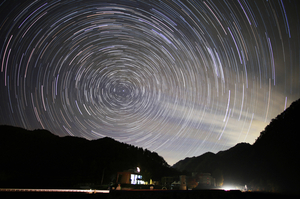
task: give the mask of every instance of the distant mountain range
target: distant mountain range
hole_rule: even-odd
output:
[[[109,137],[90,141],[83,138],[73,137],[59,137],[46,130],[39,130],[29,131],[21,128],[9,126],[0,126],[0,187],[35,188],[70,188],[86,183],[98,185],[102,184],[108,184],[111,182],[115,182],[117,173],[123,171],[140,167],[144,180],[159,180],[164,176],[168,176],[179,175],[179,172],[169,166],[163,158],[156,153],[145,149],[119,142]]]
[[[170,167],[163,158],[154,152],[134,146],[119,142],[111,138],[106,137],[101,139],[89,141],[83,138],[73,137],[59,137],[46,130],[39,130],[29,131],[21,128],[9,126],[0,126],[0,187],[37,188],[68,188],[77,186],[81,183],[106,184],[115,182],[117,172],[140,167],[144,180],[160,180],[164,176],[178,176],[182,174],[190,175],[192,172],[211,173],[216,180],[217,185],[246,186],[253,191],[269,191],[295,193],[300,194],[300,155],[299,151],[300,131],[300,99],[291,104],[285,111],[273,119],[257,139],[253,145],[246,143],[240,143],[230,149],[216,153],[208,152],[197,157],[186,158]]]
[[[212,174],[215,178],[218,185],[246,186],[252,190],[296,193],[300,193],[300,153],[299,149],[300,137],[300,99],[291,104],[284,112],[280,114],[267,125],[253,145],[246,143],[240,143],[230,149],[216,153],[208,152],[197,157],[187,158],[176,163],[172,166],[180,171],[191,172],[207,172]]]

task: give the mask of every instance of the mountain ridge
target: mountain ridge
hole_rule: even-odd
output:
[[[299,169],[300,165],[299,161],[296,160],[300,158],[298,146],[300,127],[299,128],[300,116],[300,98],[294,102],[288,108],[273,119],[271,121],[260,134],[256,141],[252,145],[248,143],[239,143],[232,147],[224,151],[220,151],[216,154],[209,152],[196,157],[186,158],[175,163],[172,167],[181,171],[194,172],[208,172],[214,174],[216,170],[221,171],[223,180],[220,184],[233,184],[241,186],[247,184],[252,190],[280,192],[295,192],[300,193],[300,191],[297,191],[300,184],[298,179],[300,175]]]

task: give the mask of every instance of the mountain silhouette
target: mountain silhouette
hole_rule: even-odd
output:
[[[216,179],[218,185],[231,185],[242,186],[247,185],[248,188],[255,191],[282,192],[295,193],[299,194],[300,179],[300,174],[299,170],[300,166],[299,140],[300,136],[300,99],[291,104],[285,111],[280,114],[270,122],[261,133],[253,145],[246,143],[240,143],[229,149],[215,154],[210,152],[204,154],[197,157],[187,158],[176,163],[172,166],[180,171],[193,172],[207,172],[212,174]]]
[[[156,153],[148,150],[120,142],[108,137],[90,141],[83,138],[67,136],[68,137],[60,137],[53,134],[46,130],[37,130],[31,131],[16,127],[8,126],[0,126],[0,155],[1,159],[0,170],[0,187],[37,188],[70,188],[85,183],[100,185],[115,182],[116,178],[117,172],[140,167],[142,175],[149,179],[158,180],[167,175],[178,175],[177,171],[169,166],[163,158]]]

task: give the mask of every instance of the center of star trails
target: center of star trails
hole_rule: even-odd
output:
[[[131,99],[131,90],[132,90],[130,85],[122,84],[117,84],[119,85],[115,85],[117,86],[113,88],[113,92],[112,94],[115,98],[117,101],[121,102],[125,102]]]

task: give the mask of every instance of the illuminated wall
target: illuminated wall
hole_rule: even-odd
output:
[[[144,184],[144,181],[140,179],[142,179],[142,176],[140,175],[135,174],[131,174],[131,179],[130,177],[131,181],[131,184]]]

